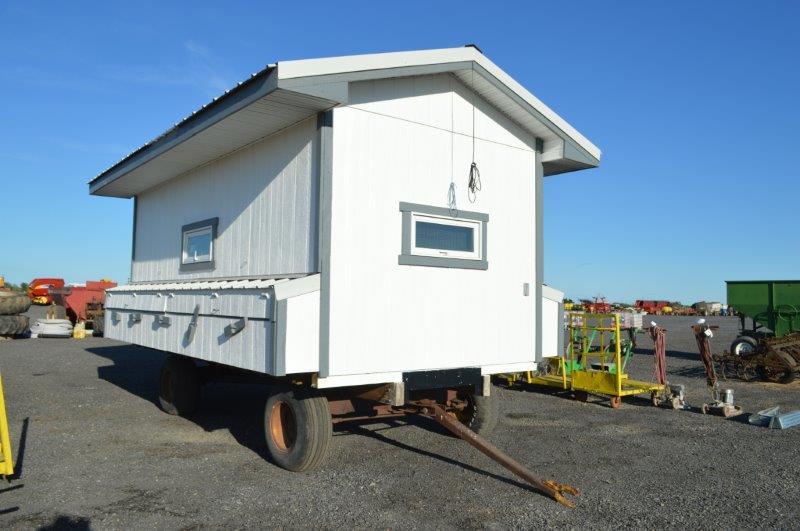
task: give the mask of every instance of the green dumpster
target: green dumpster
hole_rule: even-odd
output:
[[[739,313],[742,323],[742,335],[755,338],[766,337],[782,337],[791,332],[800,331],[800,280],[776,280],[772,281],[727,281],[727,303]],[[748,331],[745,326],[745,317],[749,317],[753,322],[753,329]]]

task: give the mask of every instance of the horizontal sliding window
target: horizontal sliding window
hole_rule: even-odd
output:
[[[453,211],[445,208],[405,203],[400,203],[402,215],[402,232],[401,253],[398,264],[474,269],[487,269],[486,250],[487,239],[486,234],[488,215],[480,213],[463,211]]]
[[[473,259],[480,259],[480,250],[476,247],[475,242],[480,240],[481,223],[477,221],[468,221],[457,219],[449,219],[417,214],[413,214],[414,232],[413,238],[414,246],[411,254],[453,257]]]

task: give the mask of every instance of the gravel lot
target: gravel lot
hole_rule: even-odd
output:
[[[0,526],[20,528],[73,525],[96,528],[281,527],[574,527],[698,528],[797,527],[799,501],[797,464],[800,428],[783,431],[752,427],[741,421],[654,408],[645,400],[629,400],[617,411],[598,398],[583,404],[554,394],[499,389],[504,417],[490,440],[542,476],[574,485],[583,492],[572,511],[533,492],[498,465],[424,421],[400,421],[337,429],[330,459],[320,471],[294,475],[267,462],[259,422],[267,390],[260,386],[212,385],[205,387],[200,412],[190,419],[167,416],[155,406],[155,384],[163,354],[101,338],[81,340],[35,339],[0,341],[0,353],[12,439],[21,475],[10,486],[0,487]],[[688,400],[698,407],[706,398],[704,375],[689,328],[692,318],[660,317],[658,323],[669,329],[667,340],[670,380],[687,385]],[[800,410],[800,384],[782,385],[731,381],[738,402],[749,413],[774,405]],[[642,336],[630,371],[633,377],[649,379],[653,364],[649,338]],[[709,318],[722,327],[711,343],[715,352],[725,349],[737,331],[735,318]]]

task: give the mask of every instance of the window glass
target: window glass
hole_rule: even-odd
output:
[[[211,227],[188,232],[185,234],[184,251],[184,262],[188,263],[211,260],[211,252],[212,238]]]
[[[470,227],[436,223],[423,221],[416,221],[415,227],[416,237],[415,245],[420,248],[445,250],[449,251],[474,252],[474,228]]]

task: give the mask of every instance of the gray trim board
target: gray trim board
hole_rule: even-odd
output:
[[[398,255],[398,265],[404,265],[438,267],[464,269],[488,270],[488,260],[470,260],[454,258],[447,258],[431,256],[409,255]]]
[[[273,363],[273,374],[276,376],[284,376],[286,373],[286,333],[288,310],[288,303],[286,299],[281,300],[277,300],[275,305]]]
[[[453,211],[447,208],[404,202],[400,202],[399,209],[402,214],[401,229],[401,253],[398,257],[398,264],[403,265],[437,267],[484,270],[488,270],[488,227],[489,215],[484,213],[458,210],[457,215],[453,217]],[[481,222],[481,260],[472,260],[460,258],[416,255],[410,253],[413,246],[411,239],[412,227],[412,213],[426,214],[444,217],[451,219],[465,219]]]
[[[121,176],[130,172],[185,141],[225,118],[267,95],[277,89],[277,73],[275,67],[267,67],[231,91],[217,99],[181,122],[151,142],[138,149],[90,181],[89,185],[91,195]]]
[[[179,271],[202,271],[215,269],[215,261],[217,233],[219,218],[216,217],[188,224],[182,226],[180,238],[180,262]],[[212,255],[210,261],[191,263],[187,264],[183,263],[184,243],[184,234],[189,231],[211,226],[212,239]]]
[[[467,219],[488,222],[490,218],[488,214],[478,212],[461,210],[457,210],[455,217],[453,214],[454,211],[448,208],[438,207],[406,202],[399,202],[399,210],[402,212],[412,212],[447,217],[453,219]]]
[[[333,135],[333,109],[320,113],[319,152],[320,156],[319,169],[320,174],[319,229],[320,312],[319,377],[329,377],[330,295],[331,277],[330,260],[331,253],[332,179]]]
[[[138,200],[137,196],[133,196],[133,209],[132,232],[131,257],[130,274],[129,278],[131,283],[133,281],[134,263],[136,259],[136,241],[138,214]]]
[[[543,344],[542,339],[543,327],[542,312],[542,293],[544,258],[543,254],[544,250],[543,229],[543,188],[544,170],[541,159],[543,154],[538,150],[535,155],[536,159],[535,168],[534,200],[535,210],[535,286],[534,297],[536,330],[535,335],[535,358],[541,357]]]

